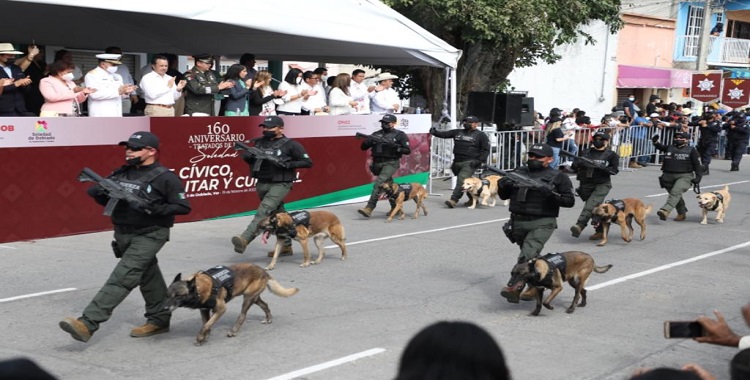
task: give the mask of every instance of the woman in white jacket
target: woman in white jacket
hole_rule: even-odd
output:
[[[349,74],[345,73],[340,73],[334,78],[329,95],[329,101],[330,115],[340,115],[351,114],[357,110],[358,102],[354,101],[350,94],[349,90],[351,82],[351,78]]]
[[[276,113],[279,115],[301,115],[301,110],[303,101],[308,99],[307,90],[301,89],[302,79],[303,74],[301,70],[294,68],[289,70],[283,82],[282,81],[277,90],[286,91],[285,95],[279,99],[275,100],[277,102]]]

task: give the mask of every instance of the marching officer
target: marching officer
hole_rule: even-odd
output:
[[[234,83],[230,81],[225,81],[219,82],[215,74],[211,69],[212,65],[212,56],[207,54],[194,55],[195,63],[194,67],[185,73],[185,79],[188,84],[184,87],[187,91],[185,95],[186,96],[184,113],[191,116],[195,113],[203,113],[209,115],[214,115],[214,95],[220,91],[227,88],[233,87]]]
[[[750,135],[750,129],[747,124],[745,113],[737,113],[723,126],[727,133],[727,138],[728,142],[727,147],[728,152],[727,154],[731,159],[731,164],[730,171],[739,171],[739,164],[744,154],[746,154],[748,145],[748,138]]]
[[[468,116],[463,121],[463,129],[456,129],[445,131],[439,131],[433,127],[430,130],[430,134],[439,138],[450,138],[454,139],[454,146],[453,150],[454,158],[451,168],[453,174],[457,176],[457,182],[450,199],[444,203],[450,208],[454,208],[464,193],[462,187],[464,179],[471,177],[476,170],[484,163],[485,164],[490,152],[490,144],[489,139],[485,133],[477,129],[480,121],[476,116]]]
[[[571,227],[572,236],[578,238],[591,218],[593,209],[604,201],[612,187],[611,176],[618,174],[619,155],[609,148],[610,135],[603,131],[599,131],[594,134],[591,146],[581,157],[592,161],[600,167],[587,166],[579,160],[575,160],[571,166],[572,170],[577,173],[576,177],[579,182],[578,194],[585,203],[575,225]],[[590,240],[598,240],[602,238],[601,225],[590,238]]]
[[[718,140],[719,134],[722,130],[721,116],[719,113],[710,111],[703,114],[704,119],[699,121],[699,126],[700,134],[697,151],[699,152],[702,165],[703,165],[703,171],[702,175],[709,175],[709,166],[718,146]]]
[[[379,185],[388,180],[392,180],[392,176],[399,168],[399,163],[401,156],[410,154],[411,152],[407,135],[402,131],[395,129],[397,122],[397,118],[391,114],[384,114],[380,121],[381,125],[381,130],[373,133],[372,136],[383,141],[376,141],[371,138],[365,139],[360,146],[363,151],[371,149],[372,156],[373,160],[370,169],[371,173],[377,177],[373,185],[373,190],[365,208],[359,209],[358,213],[369,218],[377,204],[380,192]],[[395,206],[392,200],[391,208]]]
[[[689,132],[674,132],[673,145],[669,146],[659,143],[659,135],[652,136],[653,145],[659,150],[665,153],[661,169],[663,173],[659,178],[660,186],[669,192],[667,202],[656,212],[660,219],[664,221],[672,210],[676,208],[678,214],[674,221],[685,221],[687,209],[682,194],[688,190],[694,185],[698,185],[701,181],[703,172],[698,151],[689,145],[690,136]]]
[[[242,158],[249,164],[252,171],[252,177],[257,179],[256,190],[261,201],[253,220],[241,234],[233,236],[231,239],[235,252],[242,254],[250,242],[260,234],[258,226],[263,219],[276,213],[285,212],[283,200],[291,190],[293,182],[296,178],[296,168],[312,168],[312,162],[302,145],[298,142],[288,138],[283,134],[284,122],[279,116],[267,116],[260,125],[263,130],[263,136],[254,140],[255,146],[270,155],[276,156],[278,160],[274,161],[262,159],[247,152],[243,153]],[[291,239],[287,237],[280,255],[286,256],[292,254]],[[255,164],[258,159],[263,160],[257,170]],[[273,257],[273,250],[267,256]]]

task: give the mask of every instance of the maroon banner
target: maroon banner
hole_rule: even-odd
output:
[[[721,87],[722,73],[699,73],[697,74],[693,74],[691,80],[691,98],[702,102],[706,102],[716,100],[721,97]]]
[[[723,82],[723,90],[721,100],[722,103],[733,108],[738,108],[750,104],[750,80],[725,78]]]

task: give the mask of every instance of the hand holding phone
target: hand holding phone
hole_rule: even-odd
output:
[[[705,332],[702,325],[696,321],[664,321],[664,332],[665,338],[694,338],[704,336]]]

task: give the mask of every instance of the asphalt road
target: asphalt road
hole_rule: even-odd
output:
[[[449,193],[448,182],[436,183],[427,202],[429,216],[384,224],[386,206],[381,204],[370,220],[355,213],[362,203],[329,207],[346,225],[349,259],[341,262],[339,250],[329,243],[323,264],[300,269],[301,251],[295,242],[295,255],[281,259],[272,275],[284,285],[298,287],[301,292],[287,299],[263,293],[275,317],[271,325],[260,324],[263,313],[253,306],[237,338],[225,337],[239,312],[240,302],[232,301],[226,314],[215,326],[207,344],[199,347],[192,345],[201,323],[198,310],[176,309],[169,334],[137,339],[128,336],[130,329],[143,323],[143,301],[138,290],[129,296],[87,344],[75,341],[57,327],[64,316],[78,316],[108,276],[116,261],[108,247],[112,231],[0,245],[0,261],[4,264],[0,292],[0,359],[27,356],[61,379],[164,379],[168,378],[305,379],[393,379],[403,349],[414,333],[438,320],[468,320],[486,328],[501,345],[514,379],[627,379],[636,368],[698,363],[721,379],[728,379],[728,364],[737,349],[698,344],[690,340],[663,338],[663,320],[690,320],[719,308],[738,333],[748,333],[738,309],[747,302],[750,186],[747,165],[739,172],[728,172],[728,161],[717,161],[701,185],[708,191],[729,182],[733,200],[724,224],[699,225],[700,212],[693,192],[684,194],[689,208],[686,222],[660,221],[655,212],[667,198],[657,184],[658,166],[616,175],[611,198],[638,197],[655,206],[648,218],[647,239],[624,243],[614,225],[608,246],[598,247],[586,238],[593,232],[588,227],[578,240],[568,233],[583,204],[578,198],[575,208],[562,210],[558,228],[544,251],[581,250],[592,254],[598,265],[613,264],[611,271],[590,277],[589,306],[565,314],[574,292],[567,286],[553,303],[555,310],[542,309],[540,317],[529,316],[533,303],[510,304],[498,296],[519,249],[507,241],[500,228],[509,215],[506,207],[446,209],[443,204]],[[177,273],[187,274],[217,265],[250,261],[264,267],[269,261],[264,253],[271,247],[255,240],[244,255],[234,254],[229,238],[246,227],[249,217],[179,224],[173,230],[172,239],[158,255],[168,284]]]

